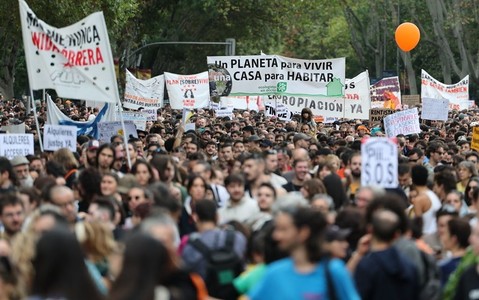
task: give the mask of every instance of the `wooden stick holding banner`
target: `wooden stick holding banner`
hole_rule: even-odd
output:
[[[129,170],[132,166],[130,152],[129,154],[128,147],[128,140],[127,133],[124,121],[123,114],[122,115],[123,110],[119,95],[118,94],[117,100],[118,98],[119,114],[120,120],[122,128],[124,140],[125,147],[127,158]]]
[[[40,132],[40,128],[37,114],[36,109],[35,101],[33,95],[33,91],[34,90],[30,89],[30,95],[32,108],[37,129],[37,134],[40,148],[41,152],[45,151],[43,149],[42,137]]]

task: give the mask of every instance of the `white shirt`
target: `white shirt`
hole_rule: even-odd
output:
[[[232,204],[231,200],[228,200],[227,204],[218,210],[219,220],[219,224],[227,223],[234,220],[242,223],[246,221],[251,217],[255,215],[259,212],[259,207],[257,201],[254,200],[246,196],[245,196],[237,203]]]

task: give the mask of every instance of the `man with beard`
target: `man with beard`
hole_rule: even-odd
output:
[[[283,186],[284,189],[288,192],[299,192],[301,188],[306,180],[310,179],[309,172],[309,160],[302,159],[298,159],[293,161],[293,169],[294,175],[291,181],[284,185]]]
[[[115,160],[115,150],[112,146],[111,144],[103,144],[98,150],[96,162],[97,167],[101,174],[103,174],[108,173],[113,171],[113,167]]]
[[[1,232],[0,237],[9,241],[19,232],[20,232],[25,219],[25,214],[23,204],[20,198],[19,199],[15,193],[9,193],[1,196],[0,207],[0,220],[3,226],[3,232]]]
[[[12,166],[21,187],[32,187],[33,185],[33,179],[30,174],[29,169],[29,161],[23,156],[18,156],[14,158],[11,161]]]
[[[82,162],[83,160],[83,165],[81,169],[85,169],[91,167],[95,167],[96,165],[96,160],[98,148],[100,147],[100,144],[98,140],[90,140],[88,143],[84,144],[83,149],[82,155],[83,157]]]
[[[355,199],[355,195],[361,184],[361,153],[355,152],[350,156],[348,163],[348,169],[345,170],[346,184],[347,193],[351,201]]]
[[[247,156],[242,166],[242,170],[246,180],[247,187],[246,192],[250,198],[257,199],[257,193],[260,186],[264,183],[271,183],[275,188],[278,195],[281,195],[285,193],[284,189],[273,178],[270,174],[266,172],[266,163],[265,158],[262,154],[254,153]]]
[[[237,221],[243,223],[249,218],[259,212],[259,208],[257,202],[253,200],[245,194],[245,181],[244,177],[240,174],[234,173],[225,178],[225,185],[230,197],[226,204],[218,210],[219,220],[220,218],[219,224],[223,224],[232,221]]]
[[[217,144],[213,141],[208,141],[206,144],[205,153],[209,161],[213,161],[217,159]]]

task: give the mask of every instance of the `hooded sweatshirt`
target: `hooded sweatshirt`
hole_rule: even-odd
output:
[[[420,292],[419,288],[417,272],[415,266],[394,247],[391,247],[385,250],[370,252],[359,262],[354,276],[357,288],[361,298],[370,300],[379,299],[397,300],[408,299],[414,300],[418,298]]]

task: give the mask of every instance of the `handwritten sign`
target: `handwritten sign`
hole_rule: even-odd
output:
[[[422,119],[427,120],[432,120],[447,121],[448,117],[449,104],[449,100],[445,99],[441,99],[423,98],[422,109]]]
[[[33,134],[0,134],[0,155],[11,159],[17,156],[25,156],[30,154],[34,154],[34,143]]]
[[[380,186],[384,188],[396,188],[398,185],[398,156],[397,143],[395,138],[391,139],[387,138],[374,137],[363,140],[361,147],[362,164],[361,177],[361,186]]]
[[[418,112],[417,108],[415,108],[397,112],[384,118],[385,129],[387,137],[395,137],[400,134],[406,135],[421,132],[420,128]]]
[[[99,136],[99,141],[109,143],[112,136],[117,135],[124,136],[124,132],[120,121],[114,121],[112,122],[101,122],[98,124]],[[136,138],[138,137],[135,125],[132,121],[124,121],[127,139],[132,136]]]
[[[158,118],[157,108],[146,108],[140,111],[146,116],[146,121],[151,121],[156,122]]]
[[[44,128],[44,149],[48,151],[55,151],[61,148],[68,148],[70,151],[75,152],[77,151],[76,146],[77,128],[75,126],[55,125],[50,125],[46,124]]]
[[[395,113],[395,110],[393,109],[375,108],[374,109],[370,109],[370,121],[373,122],[381,122],[385,117],[394,113]]]

